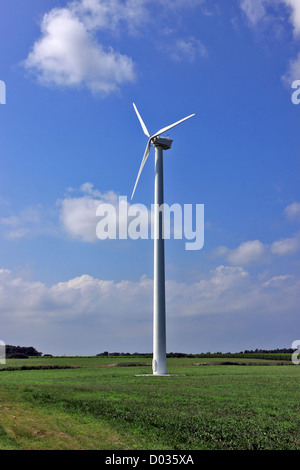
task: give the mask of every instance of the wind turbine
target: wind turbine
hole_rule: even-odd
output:
[[[139,113],[135,104],[133,103],[134,108],[141,125],[144,133],[148,138],[148,140],[132,194],[131,199],[133,198],[140,176],[150,152],[150,147],[152,143],[155,148],[155,178],[154,231],[154,276],[153,299],[153,356],[152,367],[153,375],[166,375],[166,324],[165,313],[166,309],[165,304],[165,263],[164,248],[163,217],[162,204],[164,203],[163,186],[163,150],[170,149],[173,141],[167,137],[160,137],[160,135],[196,114],[192,114],[172,124],[161,129],[153,135],[150,134]]]

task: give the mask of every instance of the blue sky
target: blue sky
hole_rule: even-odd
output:
[[[299,337],[300,249],[299,138],[300,107],[292,102],[292,83],[300,78],[300,7],[297,0],[234,0],[227,2],[212,0],[76,0],[71,1],[3,0],[0,7],[0,79],[6,83],[6,105],[0,105],[0,338],[7,344],[32,345],[45,354],[96,354],[103,351],[152,352],[152,308],[153,240],[97,240],[95,207],[101,202],[116,202],[119,196],[130,197],[147,141],[132,106],[134,101],[151,133],[192,113],[195,117],[169,131],[174,145],[164,155],[165,203],[205,204],[205,244],[200,251],[186,251],[183,240],[166,240],[167,350],[175,352],[238,351],[245,349],[288,347]],[[143,171],[133,200],[150,208],[153,201],[153,149]]]

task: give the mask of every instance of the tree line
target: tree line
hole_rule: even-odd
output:
[[[34,347],[30,346],[29,347],[23,346],[19,346],[7,345],[5,346],[6,356],[7,358],[12,357],[20,357],[20,358],[28,356],[34,356],[38,357],[42,356],[42,353],[36,350]]]
[[[191,358],[195,357],[226,356],[248,355],[267,354],[292,354],[295,349],[287,348],[279,348],[275,349],[264,349],[246,350],[234,353],[226,352],[228,353],[216,352],[196,353],[196,354],[177,352],[173,352],[167,353],[167,357],[172,358],[185,358],[183,357]],[[7,358],[12,357],[27,357],[31,356],[35,357],[39,357],[43,356],[43,353],[38,351],[32,346],[21,346],[5,345],[6,355]],[[101,353],[95,355],[98,356],[127,356],[132,357],[136,356],[143,357],[152,357],[152,353],[142,353],[136,352],[132,353],[126,352],[111,352],[105,351]],[[51,354],[44,354],[44,356],[51,356]]]
[[[255,354],[292,354],[294,351],[294,349],[289,348],[278,348],[276,349],[269,349],[271,350],[264,349],[246,350],[234,353],[228,352],[224,353],[220,352],[205,352],[192,354],[190,353],[174,352],[166,353],[167,357],[183,358],[184,357],[190,358],[197,357],[203,357],[216,356],[241,355],[246,354],[244,355]],[[96,355],[99,356],[135,356],[152,357],[152,353],[140,353],[136,352],[132,353],[116,352],[111,352],[105,351]]]

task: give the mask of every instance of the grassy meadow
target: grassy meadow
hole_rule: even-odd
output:
[[[300,450],[300,366],[291,364],[291,358],[238,358],[211,357],[207,358],[168,358],[168,373],[178,375],[167,377],[136,377],[136,374],[151,374],[151,357],[110,357],[52,357],[20,359],[7,359],[6,364],[0,366],[0,450],[7,450],[231,450]]]

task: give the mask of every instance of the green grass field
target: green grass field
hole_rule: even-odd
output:
[[[151,374],[151,357],[124,357],[54,358],[8,359],[5,365],[0,365],[0,449],[33,449],[139,450],[258,450],[300,450],[300,366],[291,364],[289,356],[284,361],[273,358],[172,358],[168,359],[168,373],[181,375],[169,377],[136,377],[135,374]]]

